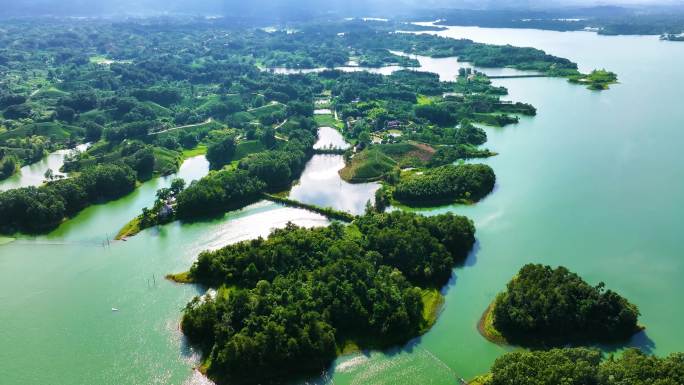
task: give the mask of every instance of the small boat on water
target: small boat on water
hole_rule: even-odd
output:
[[[117,312],[120,310],[117,308],[112,307],[111,309],[113,312]]]

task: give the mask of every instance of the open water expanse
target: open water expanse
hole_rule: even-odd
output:
[[[605,37],[591,33],[453,27],[438,34],[472,39],[478,42],[536,47],[579,63],[583,72],[602,67],[617,73],[621,83],[599,93],[553,78],[503,79],[494,82],[509,89],[511,100],[532,103],[539,115],[503,129],[488,129],[489,141],[485,146],[501,154],[485,161],[497,172],[496,191],[474,206],[451,206],[420,210],[428,214],[451,211],[471,217],[477,225],[477,246],[465,265],[455,269],[454,279],[444,291],[446,300],[442,314],[431,332],[394,351],[369,353],[340,358],[325,376],[315,382],[342,384],[454,384],[454,376],[468,378],[484,372],[505,349],[489,343],[477,333],[476,324],[484,309],[524,263],[533,262],[567,266],[594,285],[601,280],[639,306],[646,330],[630,342],[658,355],[684,350],[682,294],[684,290],[684,203],[684,159],[679,152],[684,139],[684,110],[682,106],[684,43],[662,42],[652,36]],[[167,177],[147,182],[126,198],[89,208],[48,235],[21,239],[0,246],[0,382],[10,384],[175,384],[205,382],[192,371],[198,355],[185,345],[178,326],[183,305],[203,290],[193,285],[176,285],[163,279],[164,274],[188,270],[199,251],[262,235],[290,221],[307,226],[327,225],[327,220],[316,214],[263,201],[209,222],[175,223],[156,229],[149,229],[125,242],[106,242],[121,226],[153,202],[156,189],[171,182]],[[355,211],[372,197],[373,188],[340,194],[340,181],[334,177],[340,162],[333,156],[312,160],[292,193],[294,198],[312,197],[310,202]],[[201,156],[187,161],[178,173],[189,181],[205,175],[209,166]],[[440,73],[445,80],[456,74],[458,63],[444,59],[422,62],[425,69]]]

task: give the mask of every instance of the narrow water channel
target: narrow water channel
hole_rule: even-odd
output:
[[[346,166],[342,155],[316,154],[309,160],[298,182],[290,191],[289,198],[323,207],[330,207],[355,214],[362,214],[365,209],[366,203],[373,200],[375,191],[380,188],[380,184],[375,182],[369,183],[352,184],[343,180],[337,172]],[[348,149],[349,145],[335,128],[328,127],[320,127],[318,134],[318,141],[314,144],[315,149],[334,148]]]

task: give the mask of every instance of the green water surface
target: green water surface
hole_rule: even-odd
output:
[[[590,91],[560,79],[541,78],[496,80],[510,90],[510,99],[534,104],[539,115],[503,129],[488,129],[488,147],[501,155],[487,160],[497,174],[496,190],[476,206],[452,206],[422,211],[428,214],[450,211],[470,216],[476,222],[478,245],[464,266],[456,269],[454,278],[445,291],[446,303],[438,322],[428,334],[397,350],[342,357],[316,382],[342,384],[453,384],[455,376],[468,378],[484,372],[505,349],[487,342],[477,333],[476,323],[489,302],[524,263],[535,262],[567,266],[593,283],[604,282],[639,305],[646,330],[630,343],[660,355],[684,349],[682,294],[684,290],[684,204],[684,161],[678,152],[684,140],[684,110],[682,104],[684,44],[658,41],[657,37],[603,37],[591,33],[467,28],[458,27],[440,34],[494,43],[536,47],[578,62],[582,70],[604,67],[618,73],[621,83],[604,92]],[[289,221],[308,226],[325,225],[328,221],[316,214],[263,202],[210,221],[185,224],[177,223],[145,231],[126,242],[106,242],[121,226],[153,201],[156,189],[169,183],[169,178],[150,181],[125,198],[104,205],[92,206],[48,235],[15,240],[0,247],[0,384],[199,384],[207,381],[192,371],[198,354],[186,346],[177,326],[184,303],[204,289],[189,285],[177,285],[162,279],[164,274],[187,270],[199,251],[265,234]],[[200,157],[185,163],[179,173],[190,180],[206,173],[206,162]],[[433,71],[455,71],[449,61],[437,61]]]

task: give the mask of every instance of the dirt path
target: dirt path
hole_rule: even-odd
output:
[[[175,130],[188,128],[200,126],[206,124],[211,123],[214,119],[210,118],[205,121],[200,123],[199,123],[187,125],[175,127],[160,131],[148,134],[151,135],[156,135]]]

